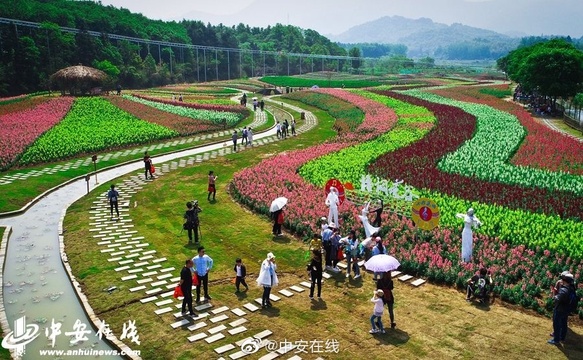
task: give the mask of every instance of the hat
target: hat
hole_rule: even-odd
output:
[[[562,277],[573,279],[574,279],[573,273],[572,275],[569,271],[564,271],[559,275]]]
[[[269,252],[267,255],[267,258],[268,260],[276,258],[275,257],[275,255],[273,253]]]
[[[376,241],[378,242],[382,240],[381,237],[376,237],[375,240]]]
[[[321,217],[321,219],[319,220],[323,221],[327,221],[327,218],[325,217]]]
[[[375,292],[378,297],[383,297],[384,295],[384,291],[380,289],[377,289]]]
[[[328,224],[329,229],[330,228],[336,228],[336,227],[335,223],[331,222]]]

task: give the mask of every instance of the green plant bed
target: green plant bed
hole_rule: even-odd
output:
[[[0,186],[0,189],[5,196],[0,197],[0,212],[6,212],[18,210],[43,192],[56,186],[64,182],[80,176],[93,173],[93,163],[88,166],[82,166],[76,169],[71,169],[64,171],[59,171],[53,174],[47,174],[40,176],[32,176],[25,180],[16,180],[9,184]],[[98,153],[98,170],[107,167],[116,165],[141,158],[141,154],[156,143],[150,143],[139,145],[140,155],[123,155],[116,158],[103,161],[101,153]],[[212,142],[229,140],[231,135],[225,135],[225,136],[172,146],[151,152],[155,161],[155,157],[170,152],[182,150]],[[72,162],[75,158],[68,160],[43,164],[31,167],[23,168],[2,172],[2,175],[12,175],[34,171],[39,171],[45,168]],[[255,129],[255,132],[263,131],[271,127],[274,123],[273,116],[268,113],[267,123]],[[250,124],[255,120],[253,112],[250,116],[240,122],[237,126],[241,128]],[[78,159],[85,159],[87,155],[75,157]],[[134,149],[137,147],[125,147],[119,149]]]

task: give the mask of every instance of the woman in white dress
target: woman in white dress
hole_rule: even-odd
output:
[[[367,202],[361,212],[362,213],[358,217],[362,223],[365,231],[366,238],[370,238],[372,234],[373,234],[379,231],[380,227],[375,227],[371,225],[368,218],[369,208],[370,202]]]
[[[469,262],[471,258],[473,250],[473,236],[472,227],[477,227],[482,224],[478,218],[474,214],[474,208],[469,208],[467,214],[463,214],[459,213],[455,216],[464,220],[464,228],[462,232],[462,252],[461,256],[463,262]]]

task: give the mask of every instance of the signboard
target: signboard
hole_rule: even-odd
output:
[[[418,227],[425,230],[431,230],[438,226],[439,222],[440,214],[438,205],[432,200],[427,198],[418,198],[412,205],[412,218],[416,225]]]

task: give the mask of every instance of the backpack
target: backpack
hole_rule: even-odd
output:
[[[570,289],[569,296],[568,309],[569,315],[577,315],[578,313],[578,305],[581,299],[581,296],[577,294],[576,290],[577,289],[573,287]]]

